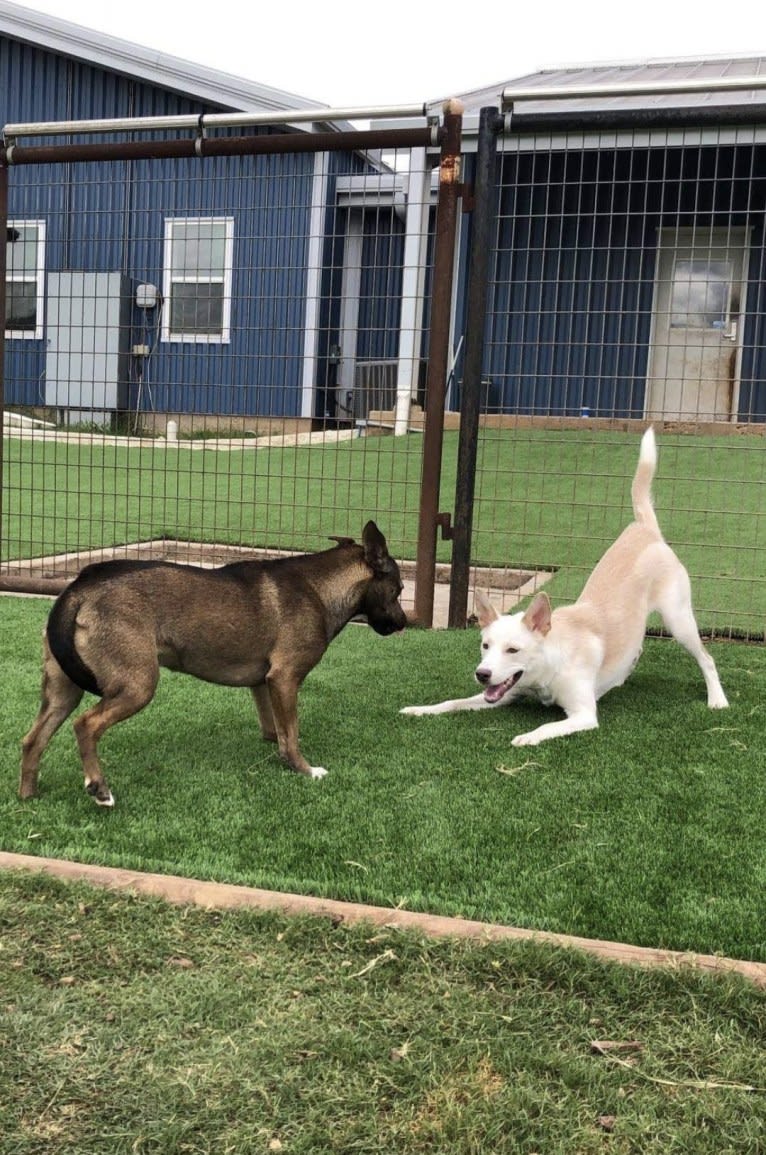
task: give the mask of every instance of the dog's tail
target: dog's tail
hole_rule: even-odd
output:
[[[75,630],[77,613],[80,605],[79,587],[82,583],[79,577],[60,594],[53,606],[49,616],[46,631],[48,642],[51,652],[61,668],[70,680],[82,689],[94,694],[101,695],[101,691],[91,670],[86,666],[76,648],[75,641]]]
[[[660,532],[652,501],[651,488],[657,462],[657,447],[653,428],[650,426],[643,435],[640,448],[639,460],[632,484],[631,495],[635,520],[639,523]]]

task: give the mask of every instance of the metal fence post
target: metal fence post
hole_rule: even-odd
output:
[[[464,365],[454,514],[452,559],[448,624],[452,629],[466,626],[477,452],[477,442],[482,395],[482,372],[484,355],[490,257],[494,249],[494,229],[496,217],[497,179],[497,137],[504,120],[495,108],[483,108],[480,115],[474,188],[474,201],[467,292]]]
[[[436,541],[446,388],[450,361],[450,337],[454,257],[458,204],[461,193],[460,176],[460,155],[462,132],[462,103],[452,99],[444,105],[444,134],[440,158],[432,289],[431,317],[428,352],[422,474],[415,585],[415,617],[420,625],[430,627],[433,621],[434,587],[436,564]]]

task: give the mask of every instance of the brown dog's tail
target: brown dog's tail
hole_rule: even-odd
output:
[[[652,500],[651,488],[657,462],[657,447],[653,429],[650,425],[642,437],[638,464],[632,484],[631,495],[635,521],[660,533],[659,525],[655,513]]]
[[[55,602],[48,619],[46,631],[49,646],[52,654],[66,675],[80,688],[94,694],[100,695],[101,691],[92,672],[82,660],[75,646],[75,627],[80,601],[76,587],[80,584],[77,579],[75,583],[66,588]]]

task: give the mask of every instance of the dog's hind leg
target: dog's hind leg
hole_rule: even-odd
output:
[[[143,671],[141,678],[136,678],[136,670],[127,671],[134,677],[129,685],[123,685],[104,695],[98,704],[84,713],[75,721],[74,726],[83,766],[85,788],[98,805],[109,807],[114,806],[114,798],[104,777],[97,753],[97,744],[107,729],[139,712],[152,700],[159,680],[159,666]]]
[[[264,684],[260,684],[251,688],[251,690],[258,715],[262,736],[265,741],[278,742],[278,737],[272,709],[270,692],[268,686]]]
[[[728,704],[714,661],[701,642],[697,623],[692,609],[689,577],[682,567],[674,579],[663,592],[657,608],[666,627],[675,639],[696,659],[704,678],[707,690],[707,703],[709,708],[716,709],[726,708]]]
[[[46,638],[44,638],[44,667],[40,710],[34,724],[23,740],[19,796],[23,799],[35,797],[37,793],[39,762],[44,751],[53,735],[74,710],[82,699],[84,691],[69,679],[52,655]]]

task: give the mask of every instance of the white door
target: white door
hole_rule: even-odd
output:
[[[645,416],[656,419],[704,422],[733,420],[736,415],[746,259],[746,230],[708,228],[661,231],[654,299],[653,332]]]

